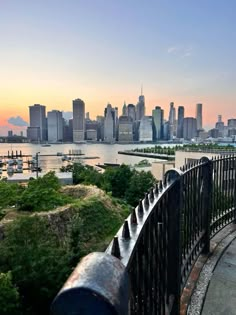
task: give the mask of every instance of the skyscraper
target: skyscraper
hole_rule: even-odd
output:
[[[151,142],[153,139],[152,119],[152,116],[145,116],[141,119],[139,129],[139,141],[144,142]]]
[[[111,104],[108,104],[106,108],[105,109],[104,126],[104,141],[107,142],[114,142],[115,138],[115,126],[116,112],[114,108],[112,108]]]
[[[202,130],[202,105],[203,104],[200,103],[196,104],[196,114],[197,126],[197,130]]]
[[[47,139],[47,128],[46,111],[46,107],[43,105],[37,104],[33,104],[35,105],[29,106],[29,115],[30,125],[27,129],[27,137],[32,141],[46,141]]]
[[[128,142],[133,141],[133,123],[132,119],[128,116],[120,116],[119,119],[119,127],[118,140],[121,141]]]
[[[185,117],[183,121],[183,135],[184,139],[189,140],[193,139],[197,134],[197,120],[195,118],[191,117]]]
[[[172,102],[170,103],[169,120],[169,137],[171,141],[176,135],[176,113],[174,105],[174,102]]]
[[[222,120],[222,115],[218,115],[218,120],[215,125],[215,128],[219,130],[219,136],[222,137],[224,136],[224,122]]]
[[[141,95],[139,96],[139,100],[136,106],[136,120],[141,120],[145,115],[145,98],[142,91],[142,87],[141,90]]]
[[[57,110],[53,110],[49,112],[48,113],[47,117],[48,117],[47,121],[48,125],[48,142],[53,143],[61,142],[63,139],[63,121],[62,112]]]
[[[134,123],[136,116],[135,107],[136,106],[132,104],[128,104],[127,109],[127,114],[132,120]]]
[[[184,108],[183,106],[179,106],[178,109],[178,114],[177,129],[177,137],[179,138],[183,138],[183,128],[184,112]]]
[[[122,109],[122,114],[123,116],[127,116],[128,112],[127,114],[127,107],[125,101]]]
[[[84,141],[85,137],[85,103],[80,99],[77,99],[73,100],[73,142],[79,142]]]
[[[163,123],[164,118],[163,115],[163,111],[160,106],[156,106],[154,110],[152,110],[153,124],[153,139],[154,141],[162,139]]]

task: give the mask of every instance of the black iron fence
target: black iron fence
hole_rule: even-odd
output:
[[[189,165],[179,170],[174,169],[167,172],[164,180],[146,194],[144,200],[140,200],[139,204],[125,222],[107,249],[105,253],[93,253],[82,259],[55,299],[52,305],[52,315],[78,314],[87,315],[99,314],[108,315],[130,315],[179,314],[181,294],[195,261],[201,253],[206,254],[210,251],[210,239],[226,225],[236,220],[236,156],[226,156],[210,160],[204,157],[193,165]]]

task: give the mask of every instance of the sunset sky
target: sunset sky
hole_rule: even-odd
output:
[[[152,109],[158,105],[163,107],[167,118],[170,102],[174,100],[175,106],[184,105],[186,109],[186,116],[195,115],[195,103],[203,103],[203,125],[208,128],[214,125],[218,114],[222,114],[225,121],[229,118],[236,117],[236,37],[235,24],[236,0],[141,0],[42,0],[38,1],[26,0],[0,0],[0,135],[5,135],[9,129],[17,132],[26,128],[25,126],[14,126],[29,121],[28,106],[37,103],[46,105],[48,111],[54,109],[72,111],[72,99],[79,98],[85,100],[86,108],[92,118],[102,114],[107,103],[118,106],[120,114],[124,102],[136,104],[142,84],[145,97],[147,114],[151,114]]]

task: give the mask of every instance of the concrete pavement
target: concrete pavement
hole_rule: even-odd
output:
[[[225,251],[217,264],[212,276],[210,282],[205,298],[205,300],[201,314],[204,315],[236,315],[236,240],[235,238]]]

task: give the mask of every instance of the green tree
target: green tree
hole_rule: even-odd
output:
[[[3,315],[20,315],[20,309],[19,294],[17,288],[13,285],[11,272],[6,272],[8,273],[0,273],[0,314]]]
[[[128,203],[133,206],[137,206],[139,201],[139,199],[143,199],[144,197],[144,193],[148,191],[154,185],[155,179],[151,173],[149,170],[149,172],[141,171],[142,172],[135,171],[132,177],[131,178],[128,186],[125,193],[125,198]]]
[[[80,201],[72,206],[77,210],[73,218],[70,230],[70,251],[73,256],[73,264],[77,264],[81,257],[93,251],[100,251],[104,250],[124,220],[129,214],[130,208],[126,205],[121,205],[123,204],[116,205],[116,210],[114,210],[115,206],[111,203],[112,199],[109,197],[102,197],[99,199],[93,197],[85,201]]]
[[[36,179],[29,181],[28,186],[24,191],[19,198],[18,203],[18,209],[26,211],[46,211],[65,204],[71,200],[59,192],[61,186],[57,177],[56,177],[54,172],[50,172],[45,175]]]
[[[24,188],[18,184],[15,184],[9,183],[6,181],[0,181],[0,208],[4,208],[10,206],[17,205],[19,198],[23,192],[24,190]]]
[[[96,185],[97,187],[101,187],[103,182],[103,178],[102,174],[101,174],[91,166],[87,165],[83,165],[80,163],[75,163],[73,167],[73,183],[75,184]]]
[[[46,223],[44,219],[37,216],[31,217],[23,217],[16,220],[7,227],[6,235],[5,239],[0,242],[0,272],[6,272],[11,269],[14,282],[19,289],[22,300],[22,304],[24,308],[24,314],[32,314],[37,315],[48,314],[49,307],[52,300],[71,271],[70,267],[70,254],[68,251],[67,246],[62,244],[57,236]]]
[[[130,167],[124,164],[120,165],[122,166],[116,167],[110,167],[106,169],[103,175],[104,181],[103,188],[108,192],[110,191],[114,197],[121,198],[125,197],[124,196],[128,186],[129,186],[129,182],[133,174],[133,171],[131,171]]]

